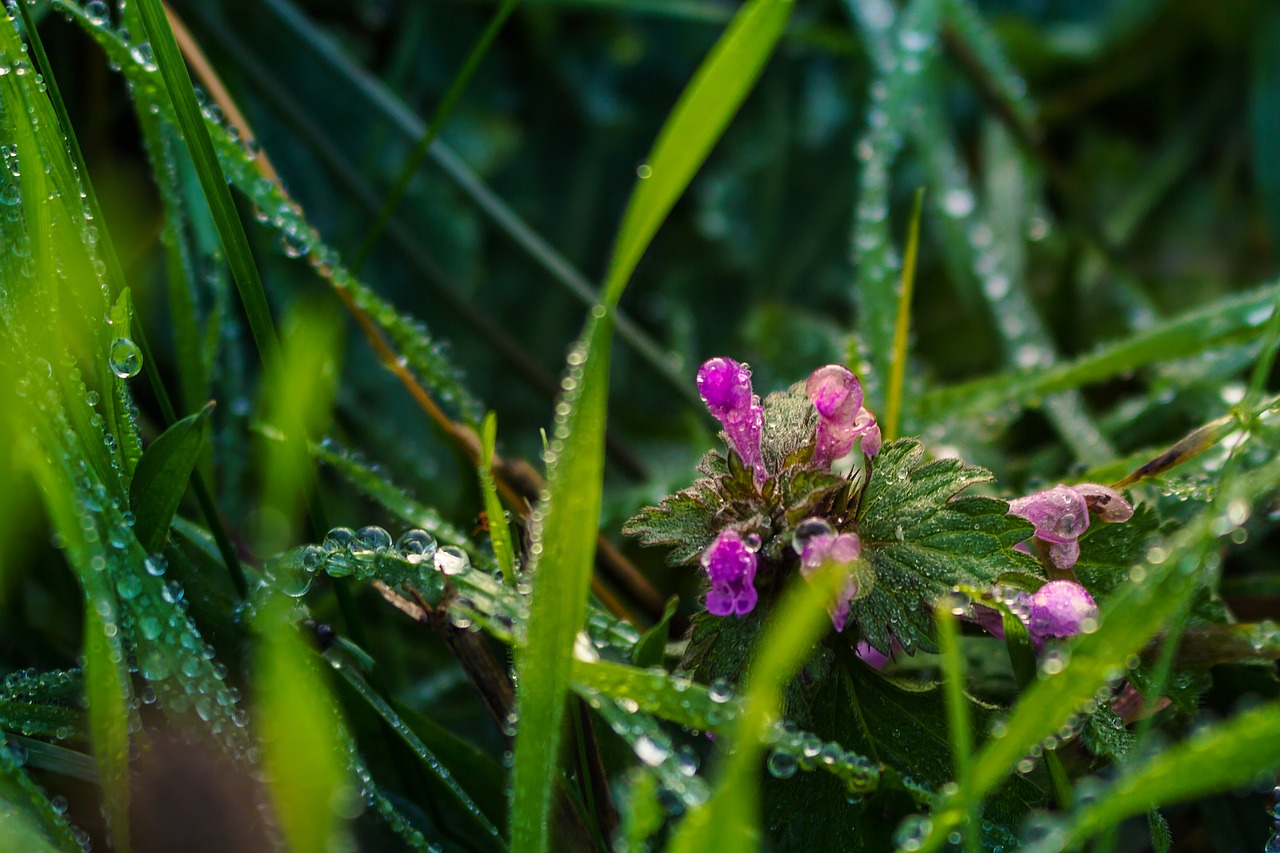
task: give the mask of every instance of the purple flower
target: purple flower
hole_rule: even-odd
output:
[[[699,370],[697,380],[699,393],[713,416],[722,424],[732,446],[747,467],[751,468],[757,485],[762,484],[767,476],[761,451],[761,437],[763,426],[763,410],[752,390],[749,367],[730,358],[717,357],[706,361]]]
[[[757,554],[746,545],[738,532],[732,529],[723,530],[701,556],[701,564],[706,571],[711,585],[706,597],[706,609],[712,614],[718,616],[742,616],[752,611],[759,598],[753,584],[757,567]]]
[[[1071,580],[1053,580],[1043,585],[1031,598],[1029,617],[1027,623],[1032,638],[1042,640],[1048,637],[1070,637],[1082,632],[1090,624],[1096,624],[1099,612],[1095,601],[1083,586]]]
[[[1019,591],[1003,598],[1009,608],[1026,626],[1033,645],[1038,648],[1050,637],[1065,638],[1081,633],[1089,623],[1096,623],[1099,609],[1088,591],[1079,583],[1069,580],[1054,580],[1044,584],[1034,595]],[[1005,637],[1003,618],[998,610],[977,603],[968,618],[997,638]]]
[[[1104,522],[1123,522],[1133,516],[1133,507],[1120,493],[1108,487],[1095,484],[1082,484],[1070,487],[1060,484],[1051,488],[1010,502],[1010,513],[1030,521],[1035,527],[1034,538],[1048,545],[1049,557],[1058,568],[1068,569],[1074,566],[1080,555],[1079,536],[1089,528],[1091,510]]]
[[[869,456],[873,456],[880,450],[881,436],[874,416],[862,406],[863,394],[860,383],[853,373],[841,365],[831,364],[819,368],[810,375],[806,385],[806,392],[817,412],[819,420],[816,432],[814,459],[816,465],[827,466],[850,452],[858,438],[862,438],[862,450]]]
[[[800,551],[801,564],[800,569],[801,575],[806,577],[826,565],[839,565],[849,567],[861,556],[861,543],[859,537],[853,533],[823,533],[806,540]],[[835,603],[828,607],[836,632],[842,632],[846,626],[852,602],[859,597],[860,585],[857,577],[849,573]]]

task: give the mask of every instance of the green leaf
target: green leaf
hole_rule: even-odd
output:
[[[1260,776],[1280,768],[1280,705],[1275,702],[1240,713],[1228,722],[1202,729],[1180,743],[1167,747],[1140,765],[1129,768],[1115,785],[1077,812],[1069,827],[1067,846],[1073,846],[1128,817],[1145,813],[1151,808],[1173,804],[1217,792],[1251,784]]]
[[[105,802],[105,808],[114,848],[124,853],[130,849],[129,814],[130,788],[129,763],[131,683],[124,668],[125,656],[118,632],[107,633],[101,616],[91,602],[85,608],[84,642],[85,665],[84,682],[94,756]]]
[[[622,527],[624,534],[637,537],[644,545],[672,547],[667,560],[674,566],[695,564],[699,556],[718,532],[717,519],[720,499],[715,481],[709,478],[701,478],[692,485],[661,501],[658,506],[645,508]]]
[[[631,662],[640,667],[663,666],[666,648],[670,632],[670,622],[676,611],[679,599],[674,596],[668,600],[661,618],[658,622],[642,634],[631,653]]]
[[[204,440],[205,426],[215,406],[211,401],[201,410],[176,422],[158,437],[144,453],[134,472],[129,491],[130,507],[135,516],[134,533],[149,554],[162,550],[172,520],[200,456]]]
[[[1007,502],[984,497],[956,497],[964,489],[993,480],[989,471],[950,458],[923,463],[923,448],[917,440],[901,439],[885,446],[874,461],[874,470],[863,497],[857,531],[863,543],[863,558],[875,569],[875,586],[869,595],[853,603],[851,611],[863,638],[878,650],[889,654],[894,638],[907,650],[935,650],[930,615],[933,602],[959,584],[988,585],[1004,572],[1035,568],[1029,557],[1011,549],[1033,533],[1030,524],[1009,514]]]

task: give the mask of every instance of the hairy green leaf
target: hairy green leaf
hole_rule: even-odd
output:
[[[989,471],[950,458],[923,463],[923,448],[917,440],[903,439],[885,446],[875,460],[875,467],[862,500],[857,528],[863,544],[863,558],[875,569],[875,586],[869,595],[853,603],[851,614],[865,640],[887,655],[895,638],[907,651],[937,649],[932,637],[931,604],[957,584],[985,585],[994,581],[1001,573],[1034,566],[1028,557],[1012,550],[1013,546],[1031,536],[1031,525],[1009,514],[1007,502],[983,497],[957,497],[965,488],[992,481]]]

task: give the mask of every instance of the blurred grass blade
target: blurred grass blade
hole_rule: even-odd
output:
[[[1140,765],[1130,767],[1113,786],[1076,813],[1068,831],[1067,849],[1083,844],[1088,838],[1126,818],[1144,813],[1154,807],[1169,805],[1231,789],[1253,785],[1259,777],[1280,768],[1280,704],[1272,703],[1243,712],[1227,722],[1202,729],[1184,741],[1165,748]]]
[[[760,846],[760,766],[771,729],[782,716],[783,690],[813,651],[813,646],[832,625],[826,609],[847,578],[840,568],[828,568],[803,579],[796,577],[782,599],[775,606],[747,676],[742,709],[732,741],[733,752],[722,756],[713,793],[706,803],[688,813],[675,832],[668,848],[669,853],[700,853],[713,850],[730,850],[736,853],[750,853]]]
[[[188,72],[160,0],[136,0],[136,7],[144,24],[155,63],[161,75],[211,211],[220,240],[235,281],[260,357],[269,366],[277,360],[278,344],[270,310],[243,225],[235,208],[226,177],[218,160]]]
[[[521,0],[503,0],[501,5],[464,62],[463,66],[452,81],[420,139],[400,170],[400,174],[391,192],[378,212],[374,222],[356,253],[351,265],[353,273],[360,270],[386,227],[432,144],[438,136],[456,104],[507,19]]]
[[[150,554],[162,550],[170,524],[201,454],[204,442],[205,427],[215,405],[211,402],[198,412],[179,420],[161,434],[144,452],[132,477],[129,492],[130,507],[135,517],[134,531],[139,541]]]
[[[912,304],[924,193],[923,187],[916,192],[905,249],[893,342],[892,359],[890,364],[883,423],[883,435],[885,443],[897,438],[900,419],[906,364],[908,357]]]
[[[794,5],[793,0],[755,0],[743,6],[693,77],[667,119],[645,164],[639,168],[640,180],[630,199],[614,250],[605,291],[605,303],[616,304],[635,267],[670,210],[693,177],[751,89],[783,33]]]
[[[623,218],[603,292],[603,305],[595,308],[580,341],[571,352],[549,462],[548,490],[539,521],[533,526],[534,583],[527,626],[527,644],[517,656],[520,727],[516,738],[511,819],[513,848],[541,853],[549,848],[551,794],[555,783],[574,642],[585,618],[600,513],[610,352],[616,307],[634,269],[666,215],[686,187],[754,83],[783,30],[792,7],[790,0],[753,0],[742,8],[681,95],[663,128],[647,161],[649,171],[634,191]]]
[[[84,631],[84,684],[94,756],[105,803],[105,812],[114,850],[126,853],[130,848],[129,804],[130,800],[129,742],[131,688],[128,675],[124,668],[126,658],[119,633],[113,631],[109,637],[102,619],[92,602],[86,602]]]
[[[1215,347],[1235,346],[1262,337],[1280,291],[1276,285],[1268,285],[1237,296],[1226,297],[1099,348],[1087,355],[1049,367],[1014,373],[1004,373],[926,393],[918,399],[916,415],[922,423],[930,423],[948,415],[972,415],[1014,402],[1024,403],[1048,394],[1096,383],[1154,363],[1192,357]]]
[[[56,810],[42,791],[27,775],[15,760],[11,750],[4,748],[0,750],[0,807],[0,850],[36,853],[82,853],[82,849],[63,814]]]
[[[491,468],[492,459],[495,451],[497,422],[495,413],[489,412],[483,420],[481,428],[481,452],[479,473],[490,537],[495,557],[502,572],[504,580],[509,586],[516,583],[512,537],[506,514],[498,494]]]
[[[666,649],[670,633],[670,623],[676,612],[679,599],[674,596],[668,600],[659,621],[643,633],[631,652],[631,662],[639,667],[664,666]]]
[[[311,651],[290,618],[292,602],[283,596],[274,596],[262,604],[254,623],[259,641],[254,657],[255,714],[267,784],[283,835],[293,853],[330,853],[334,850],[349,849],[352,843],[345,825],[357,804],[358,792],[346,771],[346,737],[333,698]]]

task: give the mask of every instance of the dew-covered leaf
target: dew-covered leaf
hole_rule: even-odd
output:
[[[992,480],[990,472],[950,458],[924,463],[921,443],[907,438],[885,446],[875,460],[875,467],[862,501],[858,529],[863,545],[863,558],[874,568],[876,581],[871,594],[853,603],[851,614],[866,642],[888,654],[895,638],[907,650],[936,648],[932,636],[931,603],[957,584],[989,585],[1003,572],[1035,568],[1030,558],[1012,550],[1015,544],[1030,537],[1033,528],[1025,521],[1008,515],[1007,502],[984,497],[957,497],[964,489]]]

